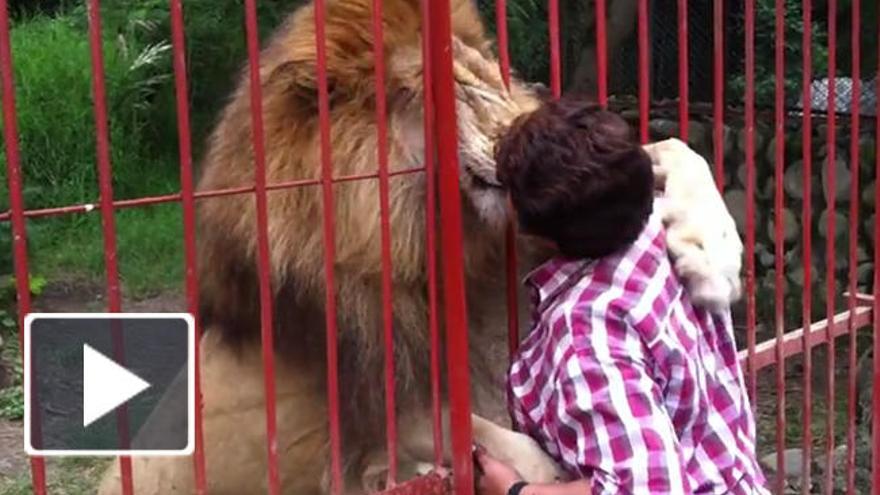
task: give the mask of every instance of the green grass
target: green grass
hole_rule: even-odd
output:
[[[96,146],[90,70],[91,62],[86,34],[73,19],[36,17],[13,27],[11,34],[14,58],[18,123],[26,199],[29,209],[95,201],[97,197]],[[103,44],[107,94],[106,101],[109,112],[109,136],[112,147],[111,158],[114,164],[114,187],[117,198],[131,197],[165,185],[176,176],[176,146],[172,143],[151,142],[151,112],[155,94],[169,78],[166,69],[168,46],[162,42],[137,48],[121,37]]]
[[[90,59],[86,32],[81,16],[71,15],[57,18],[38,16],[18,22],[11,31],[15,70],[18,119],[26,207],[30,209],[98,202],[99,197]],[[168,46],[162,39],[152,43],[138,42],[139,33],[133,28],[114,36],[107,36],[104,51],[114,196],[115,200],[171,193],[179,190],[176,141],[157,131],[174,118],[167,101],[158,95],[169,91]],[[179,205],[160,206],[116,213],[120,271],[127,297],[137,297],[173,287],[182,274]],[[53,281],[74,276],[103,281],[104,267],[99,213],[92,213],[29,221],[30,270]],[[10,238],[7,230],[0,239],[0,268],[11,273]],[[0,208],[7,209],[7,195],[0,189]],[[5,187],[5,163],[0,163],[0,183]],[[111,25],[106,32],[118,31]]]
[[[125,296],[136,299],[179,288],[183,279],[182,217],[179,204],[173,203],[148,207],[120,210],[116,214],[117,247],[120,276]],[[105,272],[101,218],[97,213],[90,213],[63,220],[50,220],[34,229],[30,244],[32,252],[32,272],[41,274],[48,274],[48,278],[63,276],[102,282]]]
[[[90,495],[94,493],[103,470],[111,460],[100,458],[63,458],[56,460],[52,459],[48,463],[48,472],[47,481],[49,493],[61,495]],[[0,495],[29,495],[33,493],[29,470],[14,477],[5,479],[0,478]]]
[[[14,329],[3,328],[0,332],[3,344],[0,348],[0,363],[6,367],[7,372],[12,373],[11,386],[0,390],[0,419],[11,420],[21,420],[24,413],[24,404],[22,384],[22,368],[18,337]]]
[[[81,4],[65,2],[54,16],[29,12],[17,17],[11,31],[16,88],[17,116],[26,209],[33,209],[99,202],[90,54],[85,9]],[[112,1],[102,4],[104,42],[103,49],[114,196],[117,200],[173,193],[179,190],[175,98],[170,57],[168,4],[165,0]],[[239,0],[194,0],[187,4],[187,45],[190,79],[190,104],[196,160],[206,135],[244,64],[243,11]],[[126,298],[138,298],[180,287],[183,278],[180,205],[167,205],[118,211],[116,216],[120,273]],[[103,286],[105,273],[100,215],[96,212],[30,220],[28,226],[31,274],[45,277],[50,283],[78,279]],[[261,34],[265,38],[299,0],[267,0],[259,6]],[[12,273],[10,227],[0,225],[0,274]],[[0,211],[8,209],[4,154],[0,153]]]

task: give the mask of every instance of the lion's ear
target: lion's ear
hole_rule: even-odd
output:
[[[286,61],[273,69],[264,80],[263,85],[266,94],[282,94],[295,99],[300,104],[317,105],[318,85],[316,67],[311,63],[296,61]],[[328,71],[327,81],[328,94],[332,95],[335,82],[332,76]]]

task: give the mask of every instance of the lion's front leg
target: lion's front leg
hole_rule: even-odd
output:
[[[567,476],[556,463],[531,437],[505,428],[476,414],[472,414],[473,439],[477,443],[485,447],[489,454],[514,468],[527,481],[535,483],[551,483]],[[408,414],[401,417],[401,441],[400,458],[413,465],[432,463],[434,453],[431,415],[429,410]],[[448,409],[444,407],[444,463],[451,464],[451,447],[449,436],[450,429]]]
[[[644,146],[645,151],[651,156],[658,188],[663,191],[663,199],[658,203],[667,232],[667,245],[677,273],[681,276],[696,304],[714,309],[725,308],[738,299],[741,292],[740,276],[743,247],[736,225],[715,185],[708,163],[698,154],[681,141],[675,138]]]
[[[539,445],[536,441],[527,435],[504,428],[477,415],[472,415],[474,441],[485,447],[490,455],[512,467],[522,476],[525,481],[532,483],[553,483],[567,478],[566,474],[558,465]]]

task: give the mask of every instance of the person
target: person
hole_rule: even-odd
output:
[[[629,126],[617,115],[574,100],[559,100],[519,118],[499,143],[496,153],[499,180],[508,188],[512,209],[521,231],[552,246],[556,254],[525,277],[534,303],[533,326],[516,353],[508,374],[509,407],[515,428],[533,437],[575,481],[543,485],[527,484],[511,469],[476,445],[475,458],[481,495],[655,494],[769,494],[755,454],[755,422],[737,356],[729,309],[714,311],[695,306],[671,267],[654,187],[651,159],[634,140]]]

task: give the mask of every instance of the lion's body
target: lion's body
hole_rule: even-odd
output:
[[[234,350],[222,342],[216,332],[208,332],[201,345],[201,368],[202,396],[205,406],[202,416],[208,493],[230,495],[254,495],[267,493],[267,451],[265,409],[261,353],[257,346],[246,345]],[[279,361],[276,366],[278,392],[275,404],[278,417],[277,449],[283,493],[290,494],[314,495],[322,492],[322,474],[326,464],[324,455],[327,440],[326,411],[321,378],[293,363]],[[140,495],[182,495],[195,493],[193,461],[191,457],[136,457],[132,460],[135,492]],[[138,435],[147,435],[170,428],[178,428],[177,418],[153,414]],[[122,493],[118,463],[114,462],[102,481],[98,493],[107,495]]]
[[[384,363],[378,180],[368,179],[335,185],[335,268],[339,331],[343,417],[359,417],[357,424],[347,422],[345,451],[356,454],[376,445],[357,445],[383,438],[385,392],[380,380]],[[279,359],[301,360],[314,373],[324,373],[325,285],[321,187],[305,186],[268,193],[269,239]],[[262,51],[261,63],[267,180],[269,184],[314,180],[320,178],[320,140],[314,90],[315,48],[313,11],[309,5],[296,12]],[[426,176],[423,172],[392,177],[390,185],[391,246],[397,399],[400,408],[428,405],[429,352],[425,188]],[[231,345],[258,338],[259,307],[255,201],[253,195],[239,195],[201,201],[198,208],[199,274],[204,322],[222,332]],[[327,24],[328,76],[331,84],[332,160],[335,177],[376,173],[378,164],[370,0],[328,1]],[[385,51],[389,67],[387,72],[389,165],[393,172],[423,165],[421,43],[418,1],[385,1]],[[486,351],[488,341],[504,342],[506,315],[504,283],[504,232],[501,221],[491,226],[480,217],[479,205],[465,200],[465,244],[469,311],[474,354]],[[211,137],[198,189],[205,190],[225,189],[254,184],[249,87],[245,76]],[[462,148],[483,155],[471,160],[477,165],[492,161],[491,135],[537,102],[524,92],[520,102],[499,100],[501,104],[462,108]],[[499,95],[503,90],[495,61],[482,55],[488,45],[470,1],[458,2],[453,30],[464,44],[459,62],[475,80],[463,83],[484,86]],[[486,363],[504,364],[504,360],[476,358],[473,376],[479,399],[494,390],[493,404],[500,404],[500,384],[491,383]],[[462,101],[469,105],[472,94],[462,93]],[[504,206],[501,195],[493,209]]]

